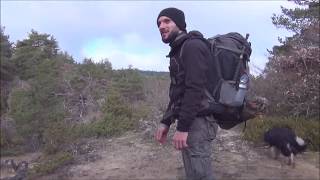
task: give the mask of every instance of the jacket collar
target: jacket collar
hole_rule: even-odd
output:
[[[172,42],[168,45],[172,48],[171,49],[169,53],[166,57],[172,57],[176,51],[180,48],[184,41],[188,38],[188,34],[187,33],[182,31],[182,32],[179,33],[173,42]]]

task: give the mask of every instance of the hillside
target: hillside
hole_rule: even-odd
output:
[[[9,41],[9,35],[5,34],[4,27],[1,27],[1,77],[0,141],[1,153],[1,178],[7,179],[16,175],[13,179],[175,179],[184,179],[180,155],[170,144],[161,146],[153,141],[153,134],[167,107],[170,82],[169,72],[142,71],[134,68],[115,70],[108,58],[98,61],[88,58],[76,61],[71,55],[59,48],[57,40],[52,35],[31,30],[27,38],[13,43]],[[292,31],[294,35],[279,40],[280,45],[275,45],[268,53],[268,63],[259,76],[250,76],[249,98],[262,97],[269,102],[264,113],[249,121],[245,132],[241,134],[238,129],[227,131],[221,130],[212,149],[214,166],[213,170],[219,179],[319,179],[320,123],[319,119],[320,81],[319,71],[320,67],[319,0],[308,0],[306,1],[293,1],[299,8],[291,9],[282,8],[282,14],[278,15],[274,14],[271,20],[276,27]],[[268,156],[267,149],[261,145],[264,132],[275,126],[291,127],[300,137],[308,141],[308,151],[297,158],[297,167],[292,169],[285,165],[284,159],[273,160]]]
[[[88,152],[80,155],[70,164],[59,169],[54,173],[46,176],[38,177],[39,180],[68,179],[81,180],[120,179],[124,180],[149,179],[156,180],[160,179],[167,180],[179,179],[180,180],[185,179],[181,155],[171,144],[161,146],[153,140],[152,132],[147,129],[140,129],[139,131],[129,132],[120,137],[107,139],[91,139],[86,144]],[[238,130],[224,131],[226,130],[220,130],[216,140],[213,141],[214,145],[212,151],[214,170],[217,179],[226,180],[237,180],[260,179],[269,180],[280,179],[285,180],[298,179],[319,180],[319,153],[307,152],[296,157],[296,167],[292,168],[286,164],[286,159],[283,157],[277,160],[270,158],[270,151],[264,146],[255,146],[242,139]],[[17,161],[27,160],[31,166],[35,164],[37,159],[42,154],[36,153],[13,158]],[[2,168],[1,177],[13,175],[8,173]],[[10,159],[8,157],[1,160]]]

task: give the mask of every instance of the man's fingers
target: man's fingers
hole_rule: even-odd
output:
[[[179,150],[183,149],[183,141],[179,141]]]
[[[161,137],[159,142],[162,144],[166,141],[166,136],[162,135],[164,136]]]
[[[158,140],[159,140],[158,135],[158,129],[155,133],[155,139]]]
[[[163,134],[164,133],[160,130],[158,130],[158,137],[157,135],[159,141],[160,139],[161,141]]]
[[[184,144],[183,141],[179,140],[174,140],[173,144],[175,148],[175,149],[180,150],[184,148]]]
[[[181,140],[179,144],[180,146],[180,150],[181,150],[187,147],[186,141],[182,140]]]
[[[177,143],[175,139],[174,138],[172,142],[174,147],[176,150],[177,148]]]
[[[189,147],[188,146],[186,141],[183,141],[183,148]]]
[[[156,137],[157,141],[161,141],[162,135],[162,131],[161,130],[157,130],[156,135]]]
[[[182,134],[178,132],[178,133],[175,134],[173,138],[173,144],[175,148],[175,149],[179,150],[183,150],[181,149],[188,147],[187,142],[187,134]]]
[[[179,150],[179,142],[175,140],[174,141],[174,146],[176,150]]]
[[[164,130],[160,129],[158,129],[155,136],[156,140],[162,144],[166,141],[166,132]]]

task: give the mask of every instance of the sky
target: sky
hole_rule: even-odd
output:
[[[128,68],[129,65],[141,70],[168,71],[169,59],[165,57],[171,48],[162,42],[156,23],[156,18],[161,10],[168,7],[175,7],[184,11],[187,25],[187,31],[197,30],[203,33],[206,38],[230,32],[238,32],[244,35],[249,32],[253,52],[249,64],[252,74],[259,74],[268,60],[268,54],[267,49],[271,50],[274,45],[279,45],[278,37],[284,38],[293,34],[285,29],[278,29],[272,23],[271,18],[273,14],[281,14],[281,6],[288,8],[295,7],[294,3],[286,1],[184,1],[5,1],[1,0],[1,26],[5,27],[4,33],[10,36],[9,40],[14,43],[27,38],[32,28],[40,33],[50,34],[57,40],[60,50],[68,52],[77,62],[81,62],[85,58],[90,58],[96,62],[106,59],[111,62],[114,69]]]

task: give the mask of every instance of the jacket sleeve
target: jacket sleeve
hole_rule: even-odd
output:
[[[183,64],[185,71],[185,90],[182,99],[181,107],[178,118],[177,130],[183,132],[188,132],[190,127],[198,112],[201,107],[201,101],[205,98],[204,94],[204,90],[206,86],[208,80],[206,74],[208,68],[210,53],[209,49],[206,44],[199,39],[194,39],[187,41],[182,51],[182,57]]]
[[[166,112],[164,114],[161,121],[160,122],[168,126],[169,128],[170,126],[173,122],[174,121],[173,117],[174,118],[172,113],[173,113],[172,109],[171,108],[171,104],[170,102],[172,101],[171,98],[169,104],[167,106]],[[170,88],[169,92],[170,92],[172,87],[172,83],[170,83]]]

